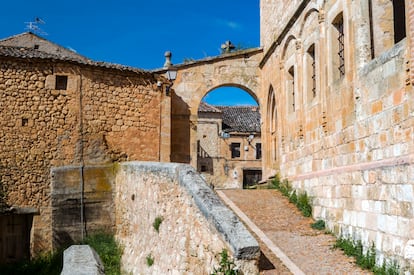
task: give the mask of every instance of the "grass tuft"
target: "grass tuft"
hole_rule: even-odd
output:
[[[310,203],[311,199],[307,194],[306,192],[301,193],[297,194],[296,190],[294,190],[289,182],[285,178],[282,182],[278,173],[273,180],[271,182],[270,188],[279,190],[282,194],[283,195],[289,198],[289,202],[293,203],[302,213],[304,217],[310,217],[312,214],[312,208]]]
[[[321,230],[325,230],[325,221],[323,220],[317,220],[317,221],[311,224],[311,227],[314,229]]]
[[[154,229],[159,233],[159,229],[161,224],[163,221],[163,217],[161,216],[157,216],[154,220],[153,225]]]
[[[384,260],[383,266],[376,266],[376,249],[373,243],[365,253],[361,240],[355,241],[344,238],[338,238],[333,248],[338,248],[342,250],[347,255],[355,258],[357,265],[364,269],[371,270],[374,274],[379,275],[395,275],[399,274],[399,266],[394,262],[387,265]]]
[[[151,254],[151,252],[148,256],[147,254],[146,260],[147,266],[150,267],[154,264],[154,259]]]
[[[98,233],[86,237],[83,243],[91,246],[98,254],[102,261],[104,265],[106,275],[116,275],[120,274],[121,267],[121,263],[122,249],[116,241],[113,235],[104,233]]]

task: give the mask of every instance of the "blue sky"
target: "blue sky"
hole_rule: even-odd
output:
[[[164,62],[164,52],[170,50],[173,54],[172,60],[174,64],[182,63],[184,59],[199,59],[220,54],[220,45],[227,40],[231,40],[233,44],[245,47],[259,47],[259,0],[228,1],[224,0],[197,1],[193,0],[153,0],[149,1],[137,0],[79,0],[63,1],[41,0],[26,0],[22,1],[3,1],[0,13],[0,39],[20,33],[25,32],[26,22],[32,21],[37,17],[41,18],[47,24],[39,25],[42,30],[47,33],[44,37],[62,46],[71,48],[93,60],[111,62],[146,69],[161,68]],[[235,95],[230,98],[236,98],[244,105],[239,95]]]

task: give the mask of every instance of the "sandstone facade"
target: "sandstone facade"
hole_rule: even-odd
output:
[[[40,215],[34,218],[32,239],[35,251],[52,249],[52,222],[50,172],[53,167],[72,165],[105,164],[115,161],[134,160],[144,160],[159,161],[166,156],[160,153],[161,147],[167,143],[169,148],[169,127],[161,129],[161,119],[169,109],[162,108],[169,105],[169,99],[155,84],[157,80],[153,74],[134,69],[109,64],[84,62],[31,49],[4,47],[0,46],[1,55],[0,86],[0,127],[2,134],[0,138],[0,177],[5,203],[19,207],[33,207],[40,210]],[[57,87],[57,80],[63,81],[65,87]]]
[[[171,161],[176,162],[191,163],[192,167],[197,167],[197,130],[198,108],[203,97],[209,92],[217,88],[224,86],[236,86],[243,89],[254,97],[258,102],[262,100],[255,94],[259,87],[259,71],[258,64],[261,58],[262,49],[251,49],[243,51],[227,54],[190,63],[177,65],[178,73],[173,87],[174,93],[171,98]]]
[[[261,62],[261,80],[260,97],[267,100],[262,109],[263,126],[262,137],[264,148],[264,172],[269,176],[277,172],[290,179],[295,187],[305,191],[313,197],[314,218],[327,220],[328,228],[339,235],[361,240],[368,247],[372,242],[376,245],[378,260],[396,260],[407,269],[414,267],[413,248],[414,170],[414,100],[411,74],[413,50],[411,42],[413,38],[412,26],[413,14],[412,1],[398,1],[404,4],[398,6],[397,1],[293,1],[280,2],[263,0],[261,4],[261,39],[265,53]],[[407,33],[402,35],[403,25],[407,26]],[[403,16],[404,8],[407,20]]]

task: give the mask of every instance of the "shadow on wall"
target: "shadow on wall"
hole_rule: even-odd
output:
[[[171,115],[171,162],[184,163],[190,163],[191,158],[190,155],[190,129],[191,125],[190,120],[190,113],[188,104],[183,101],[181,97],[177,96],[174,92],[171,95],[171,107],[172,105]]]
[[[114,232],[115,218],[113,196],[116,170],[117,164],[101,166],[88,166],[83,168],[83,192],[81,192],[81,167],[77,166],[69,166],[53,168],[51,172],[52,184],[52,191],[51,195],[52,205],[52,220],[53,242],[53,248],[59,248],[81,240],[87,234],[95,232],[108,231],[108,233]]]

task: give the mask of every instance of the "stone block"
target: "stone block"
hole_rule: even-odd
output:
[[[88,245],[73,245],[64,251],[63,258],[63,267],[61,275],[105,275],[103,264],[98,254]]]

